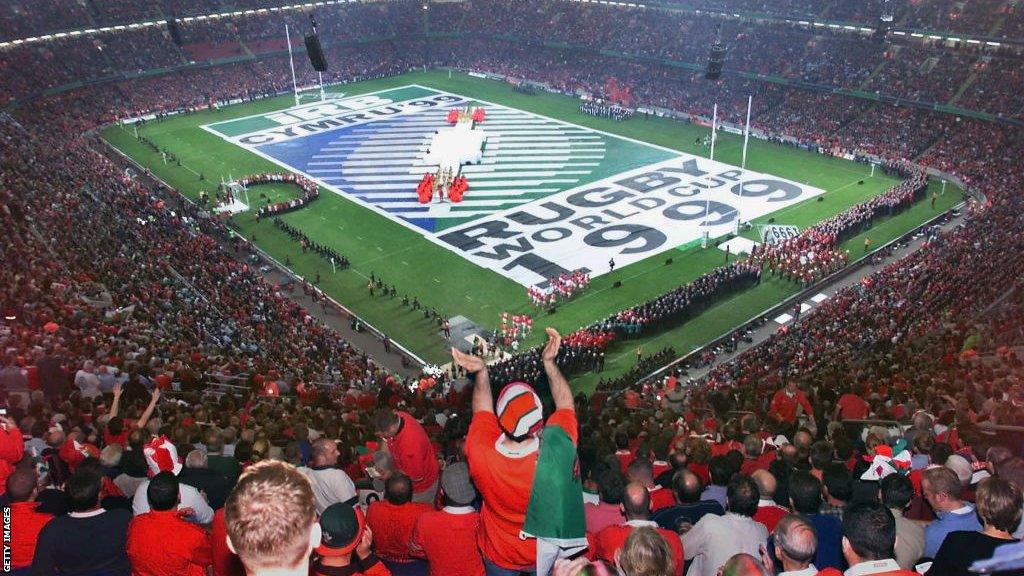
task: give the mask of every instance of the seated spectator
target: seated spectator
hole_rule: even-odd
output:
[[[367,524],[361,511],[347,503],[338,503],[330,505],[320,516],[319,523],[323,538],[314,551],[315,556],[310,573],[316,576],[390,576],[391,572],[380,560],[372,550],[373,532]]]
[[[813,525],[805,518],[798,514],[788,514],[779,520],[773,532],[774,546],[774,554],[780,565],[780,570],[777,576],[814,576],[819,572],[812,562],[816,554],[817,540]]]
[[[155,475],[168,470],[177,476],[183,469],[183,465],[178,459],[176,447],[163,436],[155,439],[143,449],[150,472]],[[178,510],[187,511],[185,518],[195,523],[203,525],[209,525],[213,518],[213,510],[200,492],[194,487],[188,484],[179,483],[178,487],[180,495]],[[148,479],[140,483],[132,499],[132,509],[135,516],[151,511],[147,495],[148,487],[150,480]]]
[[[968,576],[972,573],[969,568],[974,561],[992,557],[996,548],[1004,544],[1018,542],[1012,535],[1020,523],[1021,519],[1022,496],[1020,490],[1008,481],[995,477],[985,478],[978,486],[976,503],[978,516],[982,519],[983,527],[980,532],[970,531],[955,531],[948,534],[940,547],[926,576]]]
[[[34,501],[38,490],[38,475],[34,467],[16,469],[6,480],[6,494],[10,511],[10,560],[13,574],[26,573],[31,564],[40,532],[55,516],[37,511],[38,503]]]
[[[774,500],[775,493],[777,488],[777,482],[774,476],[766,470],[757,470],[751,476],[758,488],[759,498],[757,512],[753,515],[754,520],[763,524],[769,532],[773,531],[780,519],[790,512],[787,509],[777,505]]]
[[[721,576],[771,576],[771,574],[765,567],[763,563],[753,556],[745,553],[739,553],[728,559],[721,569]]]
[[[587,533],[596,533],[605,527],[617,524],[622,521],[621,503],[626,481],[624,475],[617,469],[607,469],[598,477],[598,492],[600,500],[598,504],[584,504],[586,528]]]
[[[727,507],[727,486],[731,478],[735,471],[730,463],[728,458],[723,455],[711,457],[709,465],[709,470],[711,483],[706,486],[701,496],[701,500],[712,500],[718,502],[725,510]]]
[[[977,518],[974,506],[961,499],[962,486],[958,477],[952,470],[944,467],[936,467],[925,470],[922,480],[922,493],[935,512],[936,519],[925,528],[925,557],[934,558],[947,535],[954,531],[979,531],[982,527]]]
[[[698,476],[686,468],[680,468],[673,477],[674,492],[677,500],[681,504],[660,510],[651,517],[661,528],[680,533],[698,523],[705,515],[710,514],[721,516],[726,512],[716,500],[701,500],[702,486]]]
[[[630,532],[616,558],[616,565],[624,576],[648,576],[665,575],[677,573],[680,569],[675,566],[674,555],[662,535],[652,528],[646,527],[640,527]]]
[[[469,476],[468,466],[463,461],[448,465],[441,474],[440,485],[445,501],[445,507],[440,510],[424,512],[415,522],[412,538],[412,555],[426,558],[428,565],[428,576],[480,576],[484,574],[484,567],[477,543],[480,519],[479,513],[471,506],[478,496]]]
[[[822,514],[833,516],[841,521],[843,512],[853,495],[853,478],[846,466],[837,462],[824,465],[822,478],[824,503],[821,509]]]
[[[192,576],[205,576],[207,568],[212,565],[212,550],[208,534],[200,528],[184,520],[177,507],[180,498],[178,478],[171,471],[156,474],[147,485],[147,497],[151,510],[132,519],[128,529],[126,549],[134,576],[173,574]]]
[[[373,529],[376,553],[383,559],[388,566],[414,563],[419,564],[412,558],[410,546],[416,521],[423,514],[432,510],[432,506],[412,501],[412,483],[409,477],[402,473],[396,473],[389,478],[385,485],[384,500],[371,503],[367,510],[366,517],[367,526]]]
[[[728,512],[722,516],[707,514],[681,537],[686,559],[694,561],[687,573],[691,576],[716,576],[718,569],[734,554],[742,552],[754,555],[760,555],[760,549],[767,541],[768,533],[763,524],[756,522],[751,518],[756,513],[759,496],[756,484],[748,476],[738,475],[729,482],[727,489]]]
[[[851,569],[850,575],[865,576],[873,575],[884,576],[914,576],[917,572],[901,569],[894,558],[894,549],[896,538],[896,524],[893,516],[883,504],[874,502],[860,502],[850,506],[844,515],[842,548],[844,557]]]
[[[623,495],[622,513],[626,521],[622,524],[606,527],[589,538],[591,543],[589,555],[592,559],[601,559],[612,563],[632,530],[643,527],[655,528],[672,550],[677,576],[682,575],[684,561],[683,550],[676,532],[659,528],[656,523],[650,520],[651,497],[649,491],[642,484],[636,482],[628,484]]]
[[[282,462],[267,461],[252,465],[243,474],[225,504],[224,513],[228,546],[238,555],[248,575],[273,574],[288,576],[308,576],[310,555],[314,547],[321,544],[321,529],[317,522],[315,499],[308,480],[292,466]]]
[[[919,559],[924,555],[925,539],[925,531],[922,525],[904,517],[904,512],[909,506],[914,494],[912,485],[909,479],[903,475],[894,473],[885,477],[879,482],[881,502],[891,511],[895,519],[897,536],[895,548],[895,558],[901,569],[912,570]]]
[[[14,466],[24,457],[24,440],[21,432],[16,425],[14,420],[6,416],[0,416],[0,489],[6,490],[6,479],[14,470]]]
[[[841,545],[842,531],[842,525],[838,518],[820,513],[820,509],[822,505],[822,483],[809,472],[797,471],[791,475],[789,482],[789,494],[791,506],[794,512],[802,514],[814,525],[818,544],[814,563],[819,569],[832,568],[839,570],[844,569]]]
[[[432,444],[423,426],[407,412],[383,409],[374,414],[374,427],[394,459],[397,468],[409,477],[413,483],[413,502],[432,504],[437,491],[439,475],[439,463]]]
[[[342,502],[354,505],[358,497],[354,483],[345,471],[337,468],[339,453],[336,441],[325,438],[321,438],[312,444],[312,457],[309,467],[301,467],[297,469],[308,478],[316,497],[318,513],[322,513],[329,505]]]
[[[33,575],[74,574],[105,574],[113,576],[126,576],[131,573],[131,567],[125,551],[128,527],[133,515],[127,510],[105,510],[100,506],[101,478],[98,474],[82,473],[71,475],[66,487],[69,510],[67,515],[56,517],[45,525],[40,532],[31,570]]]
[[[219,473],[208,468],[208,457],[206,453],[197,449],[188,453],[185,460],[185,466],[179,477],[179,481],[183,484],[189,485],[195,488],[205,495],[209,505],[214,510],[221,509],[230,491],[230,487],[227,480]]]
[[[656,511],[676,505],[676,501],[672,491],[666,489],[654,483],[653,467],[651,461],[647,458],[636,458],[631,462],[627,468],[627,477],[630,482],[638,483],[646,487],[650,493],[652,510]]]

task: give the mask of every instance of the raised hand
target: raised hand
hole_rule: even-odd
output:
[[[482,358],[471,354],[464,353],[453,347],[451,350],[453,359],[454,362],[468,372],[473,373],[486,369],[486,364]]]
[[[542,352],[542,361],[554,361],[557,357],[560,348],[561,340],[561,335],[553,328],[549,327],[544,330],[548,336],[548,341]]]

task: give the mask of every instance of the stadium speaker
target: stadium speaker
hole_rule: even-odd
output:
[[[769,217],[768,223],[771,224],[775,223],[775,219],[776,218],[772,217],[770,219]]]
[[[665,260],[665,265],[671,265],[673,262],[673,258],[669,258]]]
[[[305,44],[308,57],[314,69],[319,72],[325,72],[328,68],[327,64],[318,35],[312,34],[305,37]]]
[[[711,47],[704,78],[708,80],[716,80],[720,79],[724,62],[726,52],[726,48],[720,41],[716,41]]]
[[[184,43],[181,36],[181,33],[176,20],[172,18],[168,18],[166,21],[166,25],[169,32],[172,40],[176,45],[180,46]]]
[[[858,185],[862,185],[864,184],[864,180],[859,180],[858,183]]]
[[[818,202],[823,202],[824,200],[824,196],[819,196],[817,199]]]
[[[557,311],[557,307],[553,305],[554,306],[550,306],[547,310],[548,314],[551,315],[555,314]]]
[[[615,281],[612,287],[614,288],[618,288],[622,286],[622,282],[620,281]]]

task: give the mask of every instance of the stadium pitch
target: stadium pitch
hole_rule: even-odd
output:
[[[306,279],[319,276],[326,292],[429,362],[445,362],[447,345],[434,322],[400,304],[404,294],[448,316],[464,315],[485,328],[496,328],[502,312],[527,314],[567,332],[672,289],[725,262],[725,253],[714,246],[702,250],[699,236],[706,227],[713,239],[731,233],[736,219],[755,224],[740,236],[760,242],[759,226],[768,222],[805,228],[888,189],[897,181],[862,164],[752,139],[745,173],[739,170],[742,137],[720,134],[713,164],[698,141],[710,132],[706,127],[653,117],[619,122],[580,114],[577,99],[557,94],[524,95],[503,82],[433,71],[338,86],[345,95],[322,105],[294,106],[291,95],[154,121],[138,127],[138,134],[179,159],[180,166],[136,139],[132,127],[111,126],[102,133],[110,143],[189,197],[212,191],[221,178],[288,169],[308,174],[328,190],[306,208],[283,215],[285,222],[351,259],[351,269],[333,273],[324,258],[302,251],[289,237],[250,211],[234,216],[236,230]],[[417,204],[416,183],[428,168],[421,161],[448,108],[471,104],[484,107],[488,115],[480,127],[488,136],[481,163],[463,167],[471,185],[462,204]],[[724,300],[682,327],[611,348],[604,374],[577,378],[582,388],[590,388],[598,377],[613,377],[631,367],[638,345],[648,354],[670,344],[681,354],[723,333],[798,290],[799,285],[768,278],[758,286]],[[529,305],[524,286],[544,281],[551,268],[590,268],[595,277],[588,289],[550,315]],[[856,257],[866,235],[877,247],[956,203],[961,196],[951,187],[932,210],[927,201],[886,220],[844,244]],[[370,296],[367,285],[370,274],[398,288],[398,297]],[[270,202],[289,198],[293,193],[288,187],[260,186]],[[402,113],[369,114],[398,103]],[[523,345],[539,342],[543,331],[535,329]],[[438,106],[410,105],[434,98]],[[260,136],[282,129],[284,138]],[[337,118],[363,113],[352,123]],[[608,259],[614,257],[618,266],[609,274]]]
[[[325,187],[415,231],[436,244],[524,286],[547,286],[549,279],[573,270],[586,270],[593,278],[611,271],[610,261],[622,267],[700,238],[706,229],[713,238],[729,233],[738,222],[746,222],[825,192],[817,188],[509,107],[420,86],[407,86],[206,125],[205,129],[292,172],[304,173]],[[475,161],[460,166],[472,187],[462,202],[419,202],[414,189],[425,172],[435,172],[430,150],[460,147],[459,141],[437,139],[448,132],[446,117],[450,110],[483,106],[487,117],[472,132],[478,135],[470,144],[484,151]]]

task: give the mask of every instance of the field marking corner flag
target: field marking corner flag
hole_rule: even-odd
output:
[[[587,548],[587,543],[581,481],[576,447],[566,431],[559,426],[551,425],[545,427],[542,432],[537,467],[522,532],[524,536],[537,538],[537,576],[548,576],[556,559],[569,557]]]

